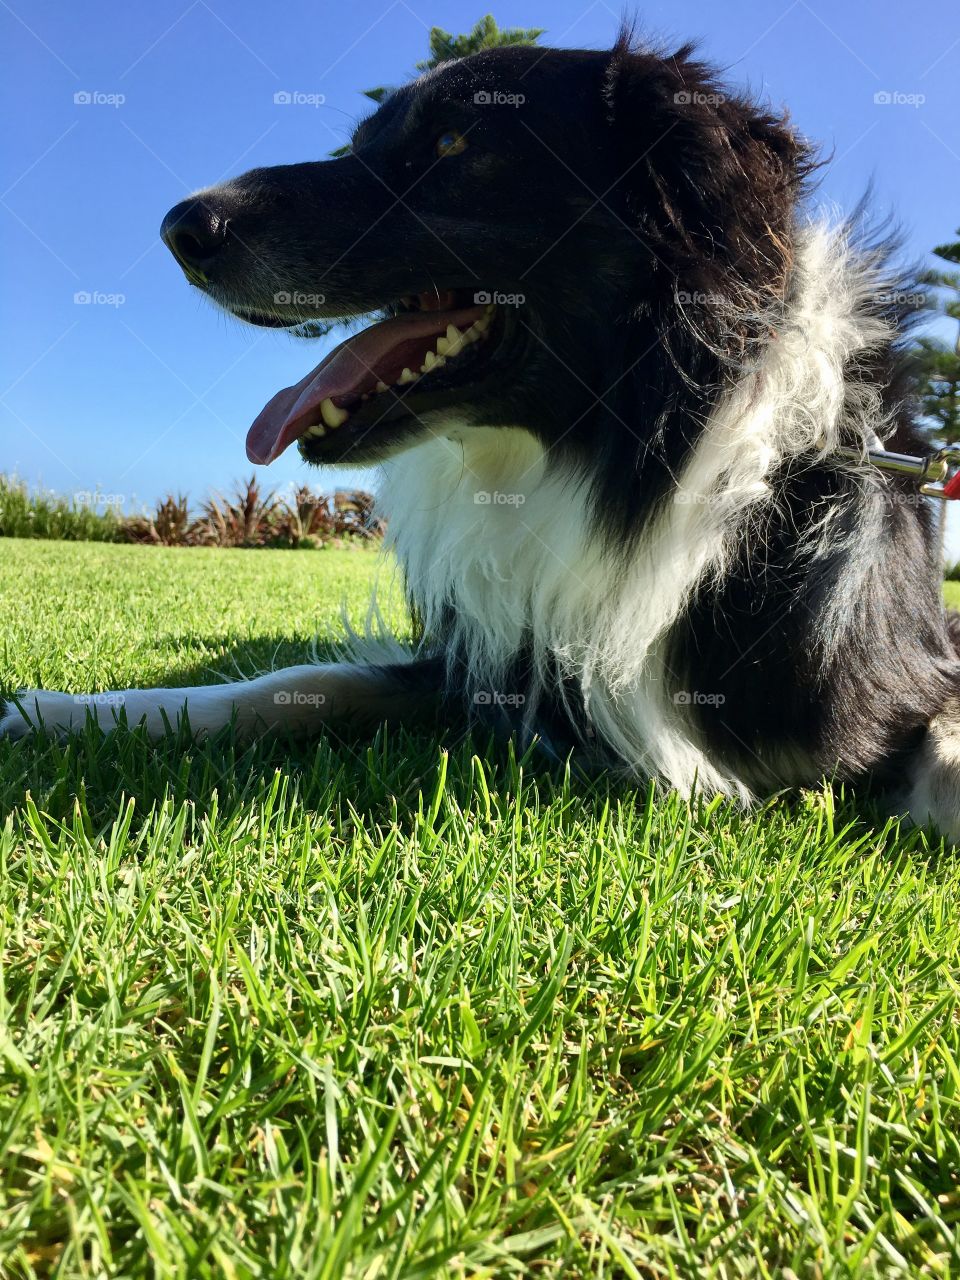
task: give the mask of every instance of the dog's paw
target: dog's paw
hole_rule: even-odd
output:
[[[82,729],[86,721],[89,703],[84,696],[41,690],[24,690],[4,701],[0,710],[0,736],[17,739],[39,730],[60,736]]]

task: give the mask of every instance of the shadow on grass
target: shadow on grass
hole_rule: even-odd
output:
[[[189,648],[207,655],[203,660],[185,664],[179,660],[176,637],[166,636],[144,655],[141,677],[137,678],[137,687],[190,687],[220,683],[224,680],[249,679],[266,671],[313,661],[321,662],[343,660],[345,641],[332,637],[309,639],[279,633],[264,635],[232,644],[221,635],[199,636],[190,633]]]
[[[252,740],[238,738],[232,727],[196,741],[185,724],[173,728],[161,741],[151,741],[141,727],[122,724],[105,736],[92,725],[64,740],[42,733],[13,742],[0,738],[0,821],[23,805],[28,793],[40,811],[57,822],[71,820],[79,800],[94,826],[108,826],[131,796],[141,821],[161,803],[190,804],[196,821],[215,810],[225,818],[261,805],[280,779],[295,787],[300,805],[322,811],[336,797],[373,822],[402,822],[422,809],[422,794],[432,792],[446,752],[457,763],[450,771],[451,785],[461,775],[469,792],[473,754],[480,755],[496,774],[531,768],[549,789],[563,779],[563,765],[549,759],[535,745],[520,757],[514,743],[482,730],[472,734],[451,727],[409,729],[397,724],[361,728],[347,724],[320,725],[311,737],[283,733]],[[191,637],[191,647],[210,652],[209,660],[151,671],[151,663],[141,687],[187,688],[246,678],[285,666],[342,659],[344,650],[333,641],[311,642],[274,634],[230,647],[219,637]]]
[[[57,822],[71,821],[79,801],[92,826],[105,830],[132,797],[135,802],[136,826],[161,804],[191,805],[193,823],[215,811],[223,819],[257,810],[281,784],[309,811],[348,807],[369,824],[405,824],[422,811],[444,768],[447,788],[454,801],[466,807],[475,802],[477,781],[473,756],[481,758],[489,790],[516,795],[521,773],[546,799],[573,790],[580,800],[645,805],[649,787],[614,771],[598,770],[574,752],[563,761],[537,743],[525,748],[502,734],[476,727],[470,732],[448,726],[411,729],[387,723],[372,730],[343,724],[319,726],[315,736],[273,735],[255,740],[238,739],[232,727],[196,741],[185,724],[171,730],[161,742],[150,741],[142,728],[123,725],[106,736],[92,726],[64,741],[43,734],[12,742],[0,738],[0,821],[22,806],[28,793],[39,810]],[[191,638],[191,645],[210,652],[209,660],[170,668],[143,683],[186,688],[245,678],[284,666],[343,658],[343,648],[333,640],[314,643],[274,634],[230,647],[221,636]],[[862,782],[853,793],[846,786],[834,789],[843,820],[882,829],[888,816],[882,793]],[[767,802],[787,817],[797,808],[799,793],[785,792]],[[699,801],[694,809],[710,808],[709,801]]]

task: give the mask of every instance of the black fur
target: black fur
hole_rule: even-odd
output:
[[[350,431],[299,444],[309,462],[364,461],[418,442],[430,411],[454,404],[474,424],[528,429],[592,489],[591,513],[614,565],[626,556],[665,501],[717,401],[759,360],[791,306],[798,213],[817,159],[784,118],[731,91],[685,47],[670,56],[642,49],[626,32],[609,53],[516,47],[476,54],[400,89],[356,131],[351,154],[336,160],[257,170],[201,197],[229,234],[202,283],[213,298],[246,318],[281,323],[391,309],[402,295],[432,288],[523,293],[526,302],[502,318],[496,353],[471,379],[444,379],[362,411]],[[710,755],[754,788],[894,769],[958,681],[957,655],[944,616],[928,506],[907,485],[881,477],[866,487],[836,460],[792,459],[775,480],[775,500],[750,530],[722,581],[703,585],[670,636],[666,660],[677,689],[706,689],[723,696],[690,712]],[[882,422],[896,448],[911,446],[913,414],[908,363],[896,341],[860,364],[882,393]],[[538,725],[554,743],[593,739],[579,692],[559,670]],[[891,297],[874,301],[905,337],[918,290],[891,277]],[[811,560],[805,536],[828,507],[837,511],[831,552]],[[437,162],[433,141],[449,128],[459,130],[470,145],[456,160]],[[323,293],[325,300],[305,309],[276,303],[277,293]],[[522,107],[476,105],[477,92],[524,96]],[[848,569],[853,557],[869,568],[846,600]],[[529,656],[514,661],[517,686],[531,682]],[[432,640],[439,655],[450,641],[442,630]],[[844,629],[834,624],[841,608],[853,617]]]

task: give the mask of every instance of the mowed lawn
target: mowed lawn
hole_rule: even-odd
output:
[[[394,727],[373,737],[235,746],[228,732],[198,746],[181,737],[151,746],[137,733],[0,744],[0,1271],[4,1277],[616,1277],[957,1275],[960,1209],[960,863],[926,832],[902,830],[837,787],[778,799],[747,816],[720,802],[695,805],[616,780],[590,782],[484,741],[446,743]],[[336,636],[342,599],[359,622],[377,559],[367,552],[176,550],[2,540],[0,690],[36,684],[79,690],[143,683],[200,682],[305,658],[315,635]]]

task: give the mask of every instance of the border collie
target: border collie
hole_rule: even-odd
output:
[[[166,217],[161,234],[191,283],[233,314],[255,324],[292,328],[309,320],[365,317],[367,324],[261,411],[247,435],[248,458],[267,465],[294,443],[309,464],[378,465],[380,502],[422,636],[413,650],[369,650],[342,662],[278,670],[241,684],[79,696],[30,690],[8,706],[2,729],[70,731],[106,708],[160,736],[186,709],[192,730],[320,730],[326,720],[491,719],[562,754],[577,746],[603,766],[747,801],[776,789],[864,775],[907,790],[900,807],[960,837],[960,663],[942,603],[928,500],[866,464],[876,439],[905,448],[915,411],[903,341],[918,293],[891,269],[889,248],[806,213],[814,155],[783,118],[726,89],[688,47],[663,57],[622,34],[611,51],[508,47],[444,64],[394,92],[358,129],[342,158],[255,170],[180,203]]]

